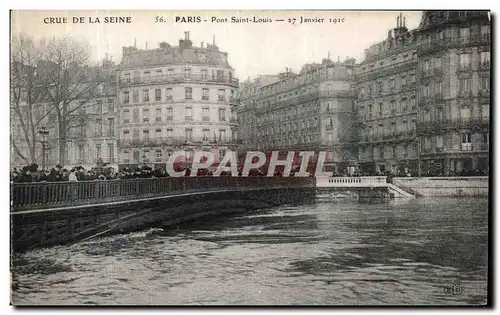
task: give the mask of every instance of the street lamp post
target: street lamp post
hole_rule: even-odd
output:
[[[49,133],[48,129],[44,126],[42,126],[38,131],[38,132],[40,136],[40,141],[42,145],[42,170],[45,170],[46,164],[46,148],[47,140]]]

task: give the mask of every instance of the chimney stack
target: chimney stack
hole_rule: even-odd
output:
[[[184,32],[185,34],[185,40],[189,40],[189,31]]]
[[[201,48],[205,47],[204,46],[204,42],[202,40],[201,44]]]

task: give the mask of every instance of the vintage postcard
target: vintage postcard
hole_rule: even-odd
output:
[[[483,306],[491,304],[489,285],[489,203],[490,143],[491,13],[487,11],[168,11],[154,10],[33,11],[13,10],[11,14],[10,77],[11,303],[16,306],[53,305],[180,305]]]

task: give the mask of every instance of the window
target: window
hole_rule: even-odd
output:
[[[149,110],[148,108],[144,108],[143,111],[143,122],[148,123],[149,121]]]
[[[97,144],[95,145],[96,147],[96,158],[99,159],[101,158],[102,148],[101,149],[101,144]]]
[[[483,145],[482,149],[484,150],[488,150],[489,148],[489,133],[484,133],[480,136],[482,137],[482,145]]]
[[[115,134],[115,119],[113,118],[108,118],[108,136],[113,137]]]
[[[149,90],[143,90],[143,102],[149,102]]]
[[[210,117],[209,108],[202,108],[202,121],[210,121]]]
[[[185,129],[185,140],[187,141],[191,141],[192,139],[192,131],[194,131],[190,128],[186,128],[188,129]]]
[[[189,68],[185,68],[184,71],[184,78],[186,79],[190,79],[191,77],[191,69]]]
[[[480,82],[481,90],[484,91],[488,91],[489,93],[490,87],[490,78],[488,77],[481,77],[480,80],[481,80]]]
[[[410,74],[409,76],[411,84],[412,83],[416,82],[415,81],[415,74]]]
[[[485,118],[489,119],[490,115],[489,116],[490,112],[490,105],[482,105],[481,108],[481,113],[483,118]]]
[[[437,135],[435,139],[436,141],[436,148],[441,149],[442,149],[444,145],[443,136],[439,135]]]
[[[155,113],[155,121],[161,121],[161,108],[156,108]]]
[[[167,88],[166,91],[166,100],[171,100],[173,99],[172,92],[172,88]]]
[[[435,89],[434,91],[435,95],[441,96],[442,94],[442,82],[436,82],[435,85]]]
[[[130,73],[126,73],[124,74],[125,82],[130,83],[131,81],[130,77]]]
[[[207,71],[206,69],[202,69],[201,72],[201,79],[203,80],[207,80]]]
[[[78,147],[78,158],[79,160],[83,160],[85,157],[85,151],[84,146],[83,144],[79,144]]]
[[[462,106],[460,112],[460,116],[462,120],[470,120],[471,116],[471,108],[467,106]]]
[[[223,141],[222,142],[226,140],[226,130],[222,129],[220,130],[219,131],[219,141]]]
[[[192,107],[186,107],[185,110],[185,120],[190,121],[194,120],[193,119],[192,114]]]
[[[112,143],[108,143],[108,160],[110,163],[114,163],[114,149],[115,151],[114,144]]]
[[[437,39],[439,40],[443,40],[444,38],[444,32],[442,30],[438,30],[437,35]]]
[[[226,109],[224,108],[219,108],[218,112],[219,114],[219,121],[226,121]]]
[[[423,63],[423,71],[427,71],[426,72],[430,70],[430,61],[428,60],[424,60]]]
[[[443,107],[440,107],[436,108],[436,120],[439,121],[445,120],[444,119],[444,111]]]
[[[133,88],[133,102],[139,102],[139,90],[135,88],[134,90]]]
[[[161,149],[157,149],[156,152],[156,159],[157,159],[161,160],[162,156],[162,151]]]
[[[130,102],[129,97],[129,92],[127,91],[126,90],[123,94],[123,102],[124,104],[128,104]]]
[[[401,78],[401,86],[405,86],[407,83],[407,79],[406,75],[402,75]]]
[[[108,111],[109,113],[113,113],[114,111],[114,99],[110,98],[111,99],[107,99],[107,105]]]
[[[165,119],[169,120],[173,120],[173,108],[169,107],[168,109],[167,107],[167,116],[166,114],[167,118]]]
[[[133,121],[134,123],[138,123],[139,121],[139,109],[134,109],[133,112]]]
[[[490,52],[488,51],[484,52],[482,52],[480,53],[480,57],[481,65],[484,66],[489,66],[490,62]]]
[[[471,135],[470,133],[462,133],[461,137],[462,139],[461,150],[464,151],[470,151],[472,150]]]
[[[95,112],[97,114],[102,114],[103,108],[102,100],[97,100],[95,104],[95,109],[96,107]]]
[[[202,100],[209,100],[209,89],[205,88],[203,88],[202,91]]]
[[[172,138],[173,136],[173,129],[171,128],[167,128],[166,133],[167,138]]]
[[[202,131],[203,135],[203,141],[208,141],[209,135],[209,131],[211,130],[207,129],[203,129]]]
[[[225,90],[223,89],[219,89],[218,92],[218,101],[220,102],[224,102],[225,100]]]
[[[150,138],[149,137],[149,131],[150,130],[146,129],[144,130],[143,131],[143,136],[144,142],[149,142]]]
[[[460,67],[463,68],[468,68],[470,65],[470,54],[460,54]]]
[[[470,32],[469,28],[460,28],[459,35],[462,43],[467,42],[468,42],[470,38]]]
[[[460,79],[459,83],[460,87],[460,92],[463,94],[469,94],[471,90],[471,79],[469,78],[465,78],[467,79]]]
[[[133,159],[135,162],[139,162],[140,157],[140,153],[139,150],[134,150],[133,153]]]
[[[395,81],[395,79],[391,79],[389,82],[390,88],[392,92],[394,90],[396,86]]]
[[[155,101],[161,101],[161,89],[155,89]]]
[[[481,27],[481,34],[484,38],[484,36],[489,36],[490,31],[490,27],[488,25],[484,25],[482,26]]]
[[[187,100],[191,100],[192,98],[192,88],[190,87],[185,87],[185,99]]]
[[[401,101],[402,111],[405,112],[408,110],[408,102],[407,98],[403,98]]]
[[[435,69],[439,69],[440,70],[442,66],[441,59],[440,57],[437,57],[434,62],[434,67]]]
[[[96,127],[95,136],[100,137],[102,137],[102,119],[96,119]]]
[[[217,81],[220,82],[224,80],[224,71],[222,70],[217,70]]]
[[[378,105],[379,109],[379,115],[382,116],[383,114],[383,103],[379,103]]]
[[[123,123],[129,123],[130,121],[130,113],[128,109],[124,109],[123,112]]]

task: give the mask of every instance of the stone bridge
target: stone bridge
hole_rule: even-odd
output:
[[[312,199],[316,192],[315,177],[290,177],[286,178],[268,177],[199,177],[155,178],[100,181],[28,183],[11,183],[11,238],[13,251],[21,251],[36,247],[68,243],[116,233],[126,233],[152,226],[174,226],[179,223],[210,215],[230,214],[271,207],[287,203],[294,204]]]

